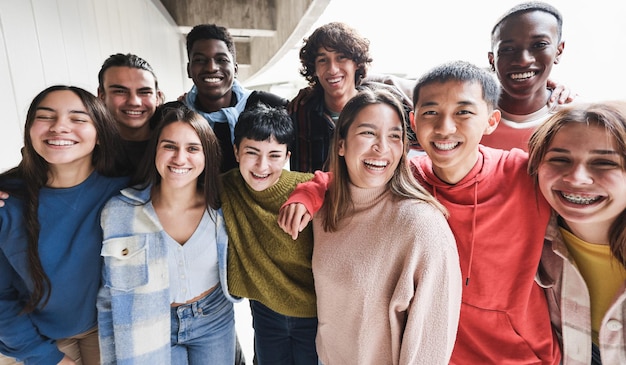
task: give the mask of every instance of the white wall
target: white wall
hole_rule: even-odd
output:
[[[97,88],[97,75],[103,61],[110,55],[116,53],[134,53],[147,60],[153,67],[167,99],[174,99],[188,88],[190,84],[185,73],[186,55],[184,51],[184,38],[179,34],[174,22],[158,0],[0,0],[0,111],[0,172],[19,163],[26,112],[31,101],[38,92],[53,84],[69,84],[82,87],[96,94]]]

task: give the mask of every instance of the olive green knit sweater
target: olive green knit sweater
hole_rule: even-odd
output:
[[[314,175],[283,170],[277,183],[264,191],[255,191],[248,186],[241,175],[239,169],[233,169],[222,175],[223,190],[221,195],[222,207],[229,238],[227,279],[229,290],[232,295],[256,300],[276,312],[287,316],[298,317],[316,317],[316,301],[311,264],[313,246],[312,231],[310,224],[295,241],[279,227],[277,221],[278,211],[298,183],[310,180]]]

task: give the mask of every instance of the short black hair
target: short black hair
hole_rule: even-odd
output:
[[[558,41],[560,42],[562,35],[563,18],[560,12],[552,5],[542,2],[530,1],[532,2],[527,2],[521,3],[511,8],[501,16],[496,22],[491,31],[492,45],[495,44],[494,34],[502,24],[505,21],[514,16],[524,13],[536,11],[544,12],[554,16],[557,22],[557,31]]]
[[[238,148],[242,139],[246,138],[257,141],[266,141],[273,137],[278,143],[287,145],[287,151],[291,151],[291,146],[295,137],[295,130],[292,121],[285,108],[277,108],[268,106],[262,103],[260,103],[255,106],[241,113],[235,126],[234,131],[234,143]]]
[[[222,40],[226,45],[228,50],[232,54],[233,62],[236,63],[236,51],[233,38],[227,28],[213,24],[201,24],[193,27],[186,37],[186,45],[188,57],[190,57],[190,53],[194,43],[199,40],[210,39]]]
[[[413,104],[415,109],[418,100],[421,88],[427,85],[438,83],[444,83],[450,81],[473,82],[477,83],[482,86],[483,98],[489,107],[496,109],[500,94],[500,86],[498,81],[487,70],[474,65],[468,62],[462,61],[452,61],[454,62],[445,63],[435,67],[421,76],[416,85],[413,92]]]

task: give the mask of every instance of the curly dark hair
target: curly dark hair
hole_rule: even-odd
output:
[[[358,66],[355,77],[357,87],[366,76],[368,67],[372,60],[369,53],[369,40],[363,37],[353,28],[341,22],[331,22],[316,29],[309,37],[304,39],[304,44],[300,50],[299,55],[301,63],[300,74],[305,77],[311,86],[318,86],[318,81],[315,75],[315,61],[320,47],[340,53],[353,60]]]

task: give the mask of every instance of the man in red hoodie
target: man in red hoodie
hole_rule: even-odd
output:
[[[464,282],[458,332],[450,364],[559,364],[561,356],[557,338],[551,328],[546,299],[542,290],[534,280],[541,253],[544,234],[550,215],[550,208],[526,172],[528,157],[524,151],[517,149],[506,151],[485,147],[479,144],[482,136],[495,131],[500,119],[500,111],[496,109],[500,89],[498,83],[487,71],[466,62],[453,62],[436,67],[421,77],[413,91],[414,112],[411,116],[411,125],[426,153],[411,160],[414,176],[450,211],[449,223],[456,239]],[[278,224],[293,236],[308,220],[300,220],[303,206],[311,213],[319,209],[328,176],[318,172],[316,178],[296,189],[283,208]]]

